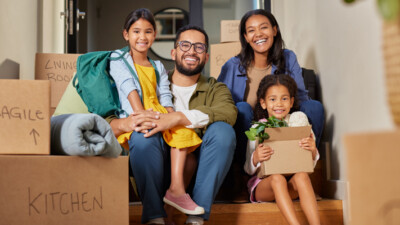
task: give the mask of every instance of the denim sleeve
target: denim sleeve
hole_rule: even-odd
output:
[[[160,76],[160,80],[157,92],[160,104],[165,107],[173,107],[174,109],[174,106],[172,102],[172,94],[170,90],[170,83],[168,79],[168,75],[162,63],[158,61],[159,62],[155,62],[156,64],[156,66]]]
[[[295,80],[298,87],[298,97],[299,103],[303,102],[304,101],[309,100],[308,92],[305,88],[304,80],[302,76],[302,70],[297,60],[297,58],[294,52],[290,50],[285,50],[284,54],[285,54],[286,63],[286,67],[289,71],[291,76]]]
[[[126,99],[129,93],[133,91],[133,90],[137,90],[137,88],[134,82],[134,80],[129,70],[123,61],[123,60],[119,59],[121,60],[110,61],[110,74],[113,78],[115,82],[120,95],[123,94],[120,96],[120,100],[122,97]],[[118,54],[114,53],[112,53],[111,57],[115,57],[119,56]]]

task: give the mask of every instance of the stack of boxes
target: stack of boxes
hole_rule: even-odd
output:
[[[217,78],[219,75],[222,67],[225,63],[227,61],[232,57],[237,55],[241,51],[241,46],[239,38],[239,28],[240,20],[221,20],[221,27],[220,44],[212,44],[210,47],[210,76]]]
[[[67,225],[74,224],[129,224],[129,178],[128,157],[108,158],[100,157],[50,156],[50,117],[70,80],[76,68],[76,60],[78,55],[46,54],[37,54],[36,61],[36,80],[0,80],[0,218],[1,224],[13,225],[28,224],[36,225],[51,224]]]

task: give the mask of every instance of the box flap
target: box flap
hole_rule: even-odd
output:
[[[265,141],[269,142],[271,141],[290,140],[299,140],[306,137],[309,137],[311,132],[311,126],[305,126],[303,127],[291,127],[271,128],[267,128],[266,127],[265,132],[269,134],[270,138]]]

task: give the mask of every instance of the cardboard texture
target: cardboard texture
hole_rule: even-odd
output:
[[[311,132],[311,126],[304,127],[294,127],[272,128],[266,128],[265,130],[270,136],[270,138],[264,141],[264,144],[271,146],[274,151],[274,153],[270,159],[261,163],[260,171],[259,171],[257,176],[261,178],[272,174],[291,174],[299,172],[303,172],[312,173],[314,170],[314,168],[311,151],[305,150],[299,147],[299,142],[302,138],[309,137]]]
[[[239,28],[240,24],[240,20],[221,20],[220,24],[221,26],[220,32],[221,31],[220,37],[220,41],[221,43],[228,42],[239,42],[240,40]]]
[[[393,225],[400,224],[400,181],[399,177],[400,171],[400,166],[399,162],[400,156],[400,130],[396,131],[346,135],[344,138],[344,142],[347,165],[348,191],[348,203],[349,215],[348,220],[350,225],[381,224]]]
[[[233,43],[212,44],[210,47],[210,76],[215,77],[213,78],[218,78],[219,75],[222,67],[225,63],[227,61],[232,57],[236,56],[240,52],[241,48],[241,46],[240,42],[231,42]]]
[[[37,53],[35,61],[35,80],[49,80],[51,83],[51,107],[56,107],[62,96],[69,82],[72,78],[74,73],[76,70],[76,65],[77,59],[80,54],[61,54],[41,53]]]
[[[0,79],[0,147],[0,154],[50,154],[50,81],[22,80],[12,80]]]
[[[129,225],[129,193],[128,156],[123,156],[116,158],[94,157],[64,156],[4,156],[0,157],[0,224],[15,225],[27,224],[34,225],[89,225],[108,224]]]

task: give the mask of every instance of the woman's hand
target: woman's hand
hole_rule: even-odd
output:
[[[270,159],[272,154],[274,153],[274,150],[269,146],[262,143],[260,144],[259,144],[253,154],[253,165],[255,166],[260,162],[262,162]]]
[[[312,157],[314,160],[317,153],[317,150],[315,141],[313,137],[313,136],[312,132],[309,137],[301,139],[299,142],[299,146],[304,149],[312,152]]]

